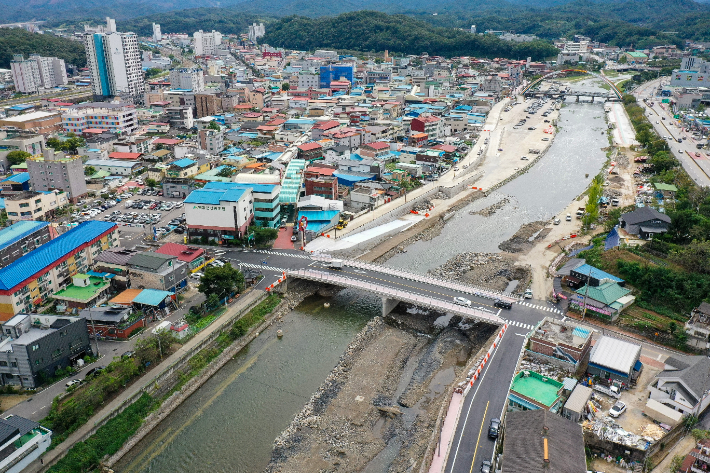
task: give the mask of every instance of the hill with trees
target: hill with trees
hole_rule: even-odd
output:
[[[362,51],[381,51],[388,50],[393,53],[418,54],[425,52],[431,55],[451,56],[503,57],[521,59],[529,57],[538,60],[557,55],[557,51],[551,44],[541,41],[519,43],[503,41],[493,35],[474,35],[457,29],[438,27],[404,15],[389,15],[384,13],[369,11],[361,11],[338,15],[334,17],[308,18],[304,17],[287,17],[270,24],[262,41],[272,46],[310,50],[321,48]]]
[[[26,58],[29,54],[36,53],[44,56],[57,57],[65,60],[66,64],[73,64],[83,68],[86,64],[86,58],[83,43],[47,34],[31,33],[23,29],[16,28],[14,29],[0,29],[0,68],[9,68],[13,54],[23,54]]]

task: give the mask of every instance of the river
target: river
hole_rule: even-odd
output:
[[[345,290],[335,297],[326,300],[332,304],[328,310],[322,306],[326,299],[312,296],[286,316],[282,325],[285,335],[281,340],[276,339],[275,326],[267,330],[209,380],[134,448],[114,468],[121,473],[211,471],[249,473],[262,471],[269,461],[274,440],[289,424],[330,372],[352,339],[373,316],[380,315],[380,298]],[[523,223],[552,218],[587,187],[591,178],[598,173],[606,158],[602,148],[608,146],[601,103],[595,105],[570,103],[560,111],[559,132],[547,154],[527,173],[485,198],[472,203],[448,221],[440,235],[431,241],[415,243],[407,251],[388,260],[388,265],[422,273],[441,264],[462,251],[498,252],[498,244],[512,236]],[[483,208],[501,200],[508,195],[511,202],[491,217],[471,216],[468,211]]]
[[[274,439],[285,429],[334,367],[347,346],[370,319],[382,312],[379,298],[342,290],[335,298],[309,297],[295,310],[286,315],[281,325],[285,336],[279,340],[276,336],[276,324],[265,331],[222,368],[135,447],[114,467],[115,471],[125,473],[152,472],[192,472],[201,471],[239,473],[261,472],[269,462]],[[322,304],[327,301],[332,305],[326,309]]]
[[[535,221],[546,221],[557,215],[577,196],[585,190],[606,161],[606,154],[601,148],[609,147],[602,103],[590,104],[570,102],[561,109],[557,136],[548,151],[529,172],[508,183],[486,197],[473,202],[461,210],[448,221],[439,235],[428,241],[421,240],[408,247],[406,253],[395,254],[385,265],[423,274],[463,252],[499,252],[498,245],[512,236],[523,224]],[[506,197],[510,200],[505,206],[489,217],[468,214],[501,201]]]

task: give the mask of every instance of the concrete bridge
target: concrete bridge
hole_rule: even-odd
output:
[[[524,93],[524,97],[537,97],[564,98],[572,96],[576,96],[576,102],[580,102],[580,97],[590,97],[592,102],[594,102],[596,98],[601,98],[605,101],[618,101],[618,97],[612,92],[587,92],[577,91],[557,92],[553,92],[534,90],[530,90]]]
[[[330,269],[330,257],[313,257],[321,263],[320,267],[309,267],[285,271],[289,278],[304,279],[367,291],[376,294],[382,298],[383,305],[382,314],[386,315],[394,309],[399,302],[406,302],[418,306],[459,315],[464,318],[499,325],[505,324],[504,320],[499,317],[500,309],[486,308],[473,302],[472,306],[461,305],[454,303],[454,297],[476,297],[517,303],[518,298],[500,292],[477,288],[453,282],[450,282],[382,266],[356,261],[344,260],[342,269]]]

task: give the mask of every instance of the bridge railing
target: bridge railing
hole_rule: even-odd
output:
[[[503,325],[505,321],[496,315],[480,310],[425,296],[418,295],[410,292],[392,288],[384,285],[375,284],[353,278],[347,277],[332,273],[308,269],[299,269],[286,272],[289,276],[323,282],[328,282],[337,285],[356,288],[375,293],[381,296],[387,297],[431,308],[454,313],[465,317],[483,320],[487,322],[499,325]]]
[[[429,276],[420,275],[384,266],[352,260],[343,260],[343,263],[348,266],[382,273],[410,280],[447,288],[473,295],[494,300],[499,299],[511,302],[515,302],[521,299],[508,293],[466,285]],[[332,257],[325,255],[312,256],[312,259],[327,262],[331,261]]]

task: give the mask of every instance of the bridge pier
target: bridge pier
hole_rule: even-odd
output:
[[[576,102],[578,103],[580,101],[580,97],[578,94],[576,97]]]
[[[384,317],[390,313],[399,303],[400,301],[396,299],[392,299],[384,297],[382,297],[382,316]]]

